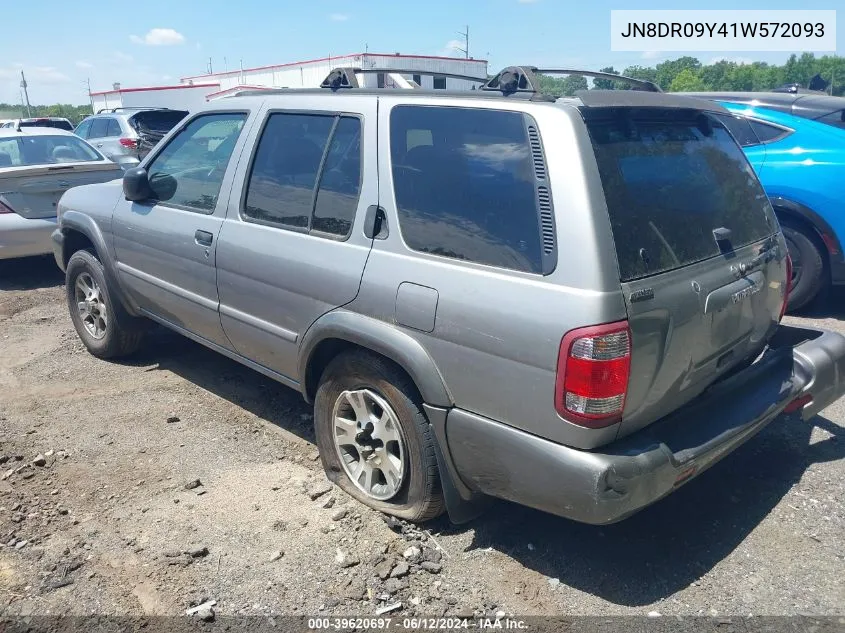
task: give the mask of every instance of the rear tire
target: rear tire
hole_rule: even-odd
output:
[[[324,371],[315,397],[314,412],[316,438],[323,465],[328,477],[347,493],[362,503],[376,510],[415,522],[423,522],[439,515],[445,510],[436,456],[433,431],[421,406],[421,399],[413,382],[395,364],[377,355],[362,351],[343,353],[332,360]],[[338,425],[337,418],[350,420],[349,432]],[[367,431],[368,420],[376,421],[375,430]],[[375,469],[371,480],[361,471]],[[387,431],[380,427],[381,419],[386,420]],[[393,469],[386,465],[388,458],[394,461]],[[377,448],[371,449],[366,443],[374,441]],[[361,401],[355,401],[355,394],[361,394]],[[381,447],[380,437],[386,438]],[[368,415],[359,415],[365,409]]]
[[[105,359],[126,356],[137,350],[140,345],[145,329],[145,322],[141,319],[129,315],[117,299],[112,297],[107,284],[102,263],[89,250],[76,251],[70,258],[66,268],[66,295],[71,318],[78,335],[89,352],[96,357]]]
[[[793,276],[789,299],[788,308],[790,312],[796,311],[807,305],[816,298],[826,285],[824,257],[821,247],[813,236],[809,235],[806,230],[789,224],[782,224],[782,230],[787,242],[788,250],[793,262]]]

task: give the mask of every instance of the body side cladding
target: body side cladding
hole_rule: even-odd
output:
[[[96,223],[90,216],[77,211],[67,210],[62,215],[59,229],[54,233],[59,233],[62,237],[53,237],[54,244],[65,249],[68,242],[67,237],[70,231],[76,231],[88,238],[94,247],[98,258],[102,264],[110,292],[118,299],[129,314],[133,316],[141,316],[139,310],[128,299],[121,286],[115,265],[105,239],[102,232]],[[69,259],[72,253],[68,253],[63,250],[61,254],[63,263]],[[58,264],[59,253],[55,253]]]
[[[397,327],[379,320],[344,310],[335,310],[320,317],[306,332],[299,347],[298,376],[303,396],[308,403],[312,402],[316,385],[310,379],[309,366],[319,345],[324,341],[337,340],[360,346],[382,355],[399,365],[414,381],[425,403],[440,407],[451,407],[453,401],[434,362],[420,343]]]

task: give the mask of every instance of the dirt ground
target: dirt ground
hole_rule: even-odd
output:
[[[845,614],[845,402],[836,403],[808,424],[782,417],[744,447],[667,499],[621,524],[600,528],[582,525],[509,504],[496,502],[485,515],[467,526],[453,526],[443,518],[419,528],[389,524],[336,489],[327,490],[313,442],[311,413],[297,393],[177,335],[155,329],[141,352],[127,362],[108,363],[91,357],[78,340],[67,315],[60,272],[49,258],[0,263],[0,554],[0,616],[64,614],[173,615],[213,598],[217,615],[316,614],[372,614],[385,605],[401,603],[398,614],[643,614],[720,615]],[[845,332],[845,301],[837,299],[807,322]]]

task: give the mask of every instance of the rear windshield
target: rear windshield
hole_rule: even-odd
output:
[[[69,135],[56,136],[46,135],[37,136],[20,136],[0,138],[0,168],[7,167],[30,166],[48,164],[57,164],[105,160],[96,151],[79,138]]]
[[[63,120],[35,120],[31,121],[20,121],[20,128],[29,127],[48,127],[66,130],[72,132],[74,128],[70,122]]]
[[[131,125],[138,131],[147,130],[162,133],[168,132],[189,113],[185,111],[171,110],[173,111],[146,111],[137,113],[130,118]]]
[[[717,117],[698,112],[619,108],[585,115],[600,173],[613,231],[621,278],[627,281],[682,267],[757,241],[774,233],[776,225],[770,204],[743,152]],[[713,232],[721,227],[730,231],[728,241],[717,242]]]

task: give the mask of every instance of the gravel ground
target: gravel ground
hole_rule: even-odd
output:
[[[100,361],[87,354],[72,329],[63,298],[62,277],[49,258],[0,263],[0,461],[0,616],[62,614],[173,615],[212,599],[217,615],[288,614],[374,614],[381,606],[402,603],[394,614],[621,614],[740,615],[845,614],[845,459],[845,402],[839,401],[809,423],[782,417],[734,454],[667,499],[620,524],[598,529],[509,504],[496,502],[484,516],[467,526],[452,526],[443,518],[419,528],[388,523],[325,482],[314,447],[311,413],[297,393],[177,335],[156,329],[138,355],[120,364]],[[845,300],[838,296],[812,318],[789,319],[845,332]]]

